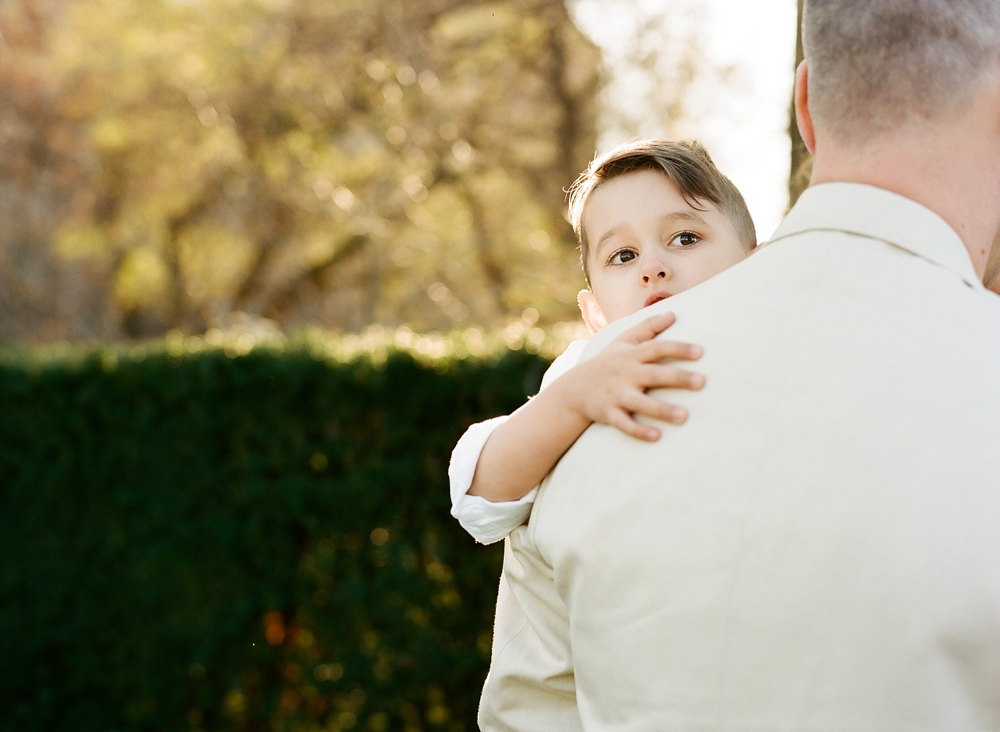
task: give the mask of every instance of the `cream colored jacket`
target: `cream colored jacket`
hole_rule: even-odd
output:
[[[585,432],[541,487],[528,524],[514,531],[508,541],[497,613],[492,665],[480,707],[483,730],[616,730],[632,732],[879,732],[1000,730],[1000,300],[981,286],[958,235],[933,212],[903,197],[873,187],[828,183],[808,190],[767,245],[746,261],[693,289],[609,326],[593,341],[584,358],[655,311],[674,311],[678,321],[663,337],[703,344],[704,391],[670,393],[670,399],[691,409],[685,426],[666,426],[658,443],[639,442],[610,427],[595,425]]]

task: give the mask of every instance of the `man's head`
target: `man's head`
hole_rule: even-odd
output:
[[[569,215],[580,242],[581,261],[590,290],[580,292],[579,301],[584,318],[592,332],[617,319],[702,282],[744,258],[756,245],[755,227],[740,192],[717,168],[699,143],[646,140],[626,143],[596,158],[570,189]]]
[[[994,0],[806,0],[803,18],[803,44],[809,67],[809,105],[815,125],[839,140],[878,135],[954,114],[970,101],[986,74],[995,71],[1000,54],[1000,4]]]
[[[796,73],[795,108],[802,139],[815,157],[811,183],[842,182],[869,184],[905,196],[937,213],[961,236],[977,274],[985,277],[991,249],[1000,231],[1000,3],[996,0],[805,0],[803,27],[805,59]]]

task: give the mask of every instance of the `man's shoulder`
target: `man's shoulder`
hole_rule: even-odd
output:
[[[563,352],[562,354],[555,358],[543,376],[540,387],[540,390],[547,388],[551,383],[571,369],[578,363],[590,340],[578,340],[570,343]]]
[[[914,319],[917,311],[939,308],[960,321],[966,318],[985,318],[984,324],[1000,323],[1000,298],[954,267],[945,266],[892,243],[844,231],[812,230],[800,232],[767,244],[744,261],[693,288],[662,301],[609,325],[590,341],[580,360],[590,358],[626,330],[649,317],[668,312],[677,314],[677,323],[658,337],[696,341],[714,325],[721,325],[723,332],[744,313],[754,313],[754,317],[784,328],[788,322],[804,320],[803,310],[813,309],[816,318],[835,307],[851,311],[861,326],[870,314],[877,316],[914,308]]]

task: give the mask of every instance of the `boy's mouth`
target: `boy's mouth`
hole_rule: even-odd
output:
[[[644,307],[648,307],[671,296],[670,293],[662,292],[658,292],[650,295],[645,302]]]

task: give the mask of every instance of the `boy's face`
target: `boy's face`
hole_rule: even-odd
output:
[[[579,293],[579,304],[588,327],[595,333],[609,323],[699,284],[745,258],[748,253],[728,218],[714,206],[706,203],[704,211],[691,207],[666,175],[655,171],[641,170],[605,182],[593,192],[585,208],[583,222],[589,249],[587,259],[591,290]]]

